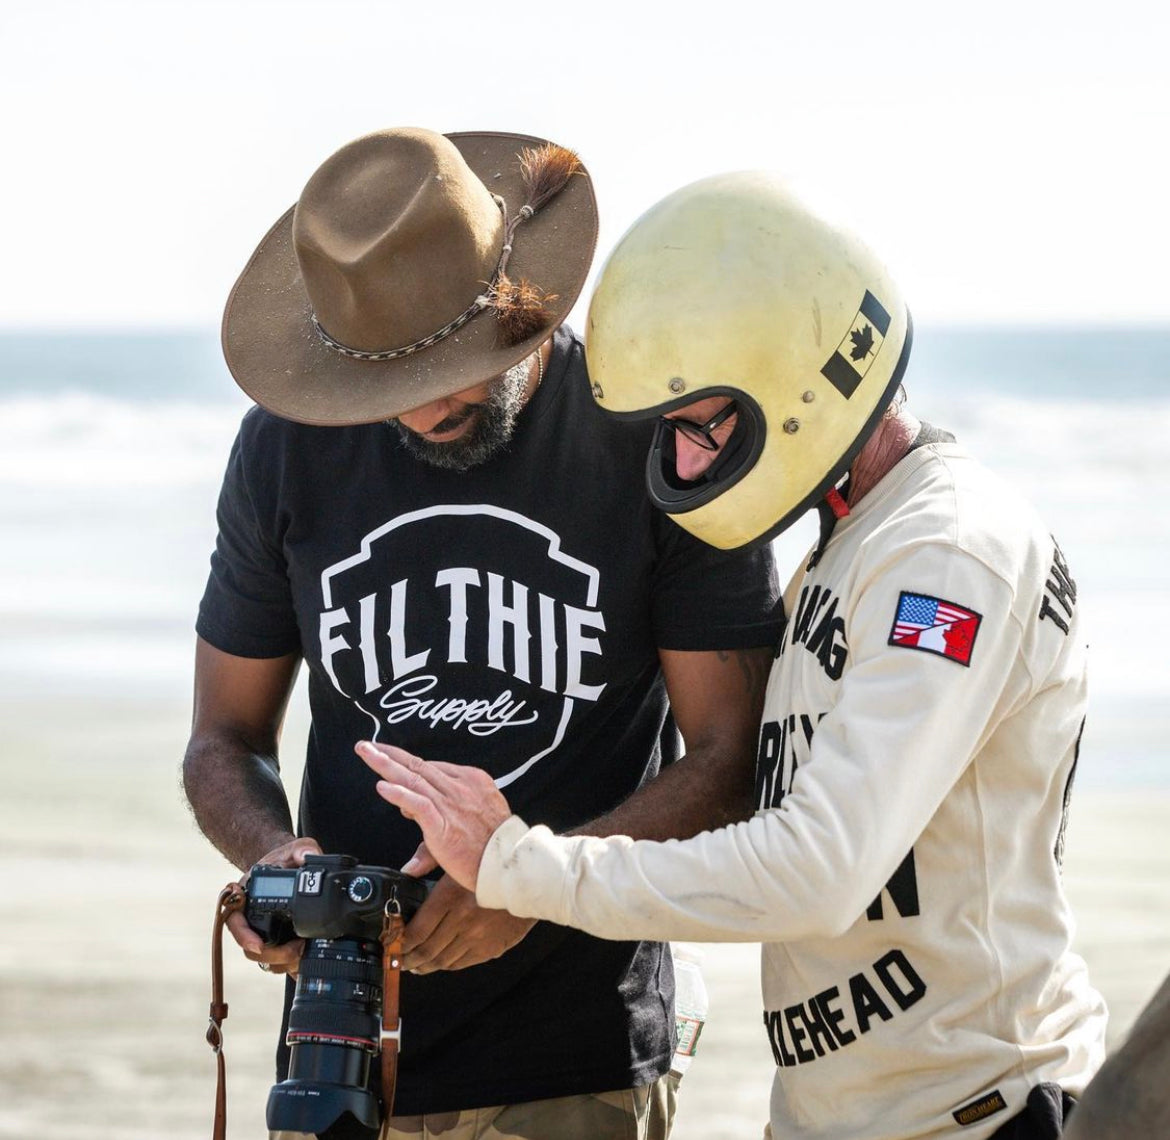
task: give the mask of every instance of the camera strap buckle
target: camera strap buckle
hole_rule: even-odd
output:
[[[382,1056],[381,1065],[382,1089],[385,1116],[392,1115],[397,1073],[398,1054],[401,1046],[401,1027],[399,994],[403,935],[405,926],[398,899],[394,895],[385,905],[383,929],[380,936],[383,952],[383,1007],[380,1039]]]

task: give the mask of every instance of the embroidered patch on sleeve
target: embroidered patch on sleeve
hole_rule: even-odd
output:
[[[894,621],[887,644],[928,651],[969,666],[975,640],[982,618],[980,614],[939,598],[901,591]]]

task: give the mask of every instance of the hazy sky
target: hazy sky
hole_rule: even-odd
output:
[[[602,211],[602,255],[646,206],[678,186],[718,170],[765,167],[782,171],[806,197],[851,220],[894,269],[919,320],[1105,321],[1169,320],[1170,15],[1165,0],[920,2],[609,3],[496,4],[455,0],[279,0],[5,0],[0,11],[0,104],[5,110],[0,325],[215,323],[229,288],[256,244],[323,159],[352,137],[388,125],[511,130],[549,137],[577,149],[593,174]]]

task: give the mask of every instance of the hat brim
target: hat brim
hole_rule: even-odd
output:
[[[349,358],[321,341],[311,321],[312,313],[292,241],[293,206],[277,221],[256,250],[230,293],[222,323],[222,346],[229,369],[242,390],[258,404],[280,417],[311,425],[345,426],[385,420],[492,379],[531,354],[566,319],[586,281],[597,241],[597,208],[590,178],[585,171],[570,178],[564,189],[518,229],[507,270],[511,280],[525,279],[554,297],[546,304],[551,317],[545,327],[517,344],[502,344],[493,312],[486,309],[446,338],[417,353],[381,362]],[[518,159],[523,148],[545,146],[546,140],[530,136],[499,133],[455,133],[447,136],[488,190],[503,197],[513,215],[525,201]]]

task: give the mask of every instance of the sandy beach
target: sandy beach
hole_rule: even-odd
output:
[[[0,806],[3,940],[0,944],[0,1023],[5,1047],[0,1061],[0,1137],[16,1140],[193,1140],[211,1135],[214,1059],[203,1038],[207,1020],[210,929],[216,894],[233,873],[196,831],[178,789],[178,764],[187,731],[188,707],[179,699],[145,704],[45,699],[0,704],[0,749],[5,786]],[[1170,849],[1164,831],[1170,792],[1092,790],[1074,796],[1065,877],[1079,917],[1078,944],[1112,1009],[1111,1040],[1118,1041],[1170,966]],[[757,949],[746,946],[704,946],[711,1015],[682,1094],[676,1140],[760,1137],[773,1068],[760,1024]],[[281,986],[228,949],[226,976],[230,1138],[260,1138]],[[299,755],[304,712],[295,709],[285,747]]]

